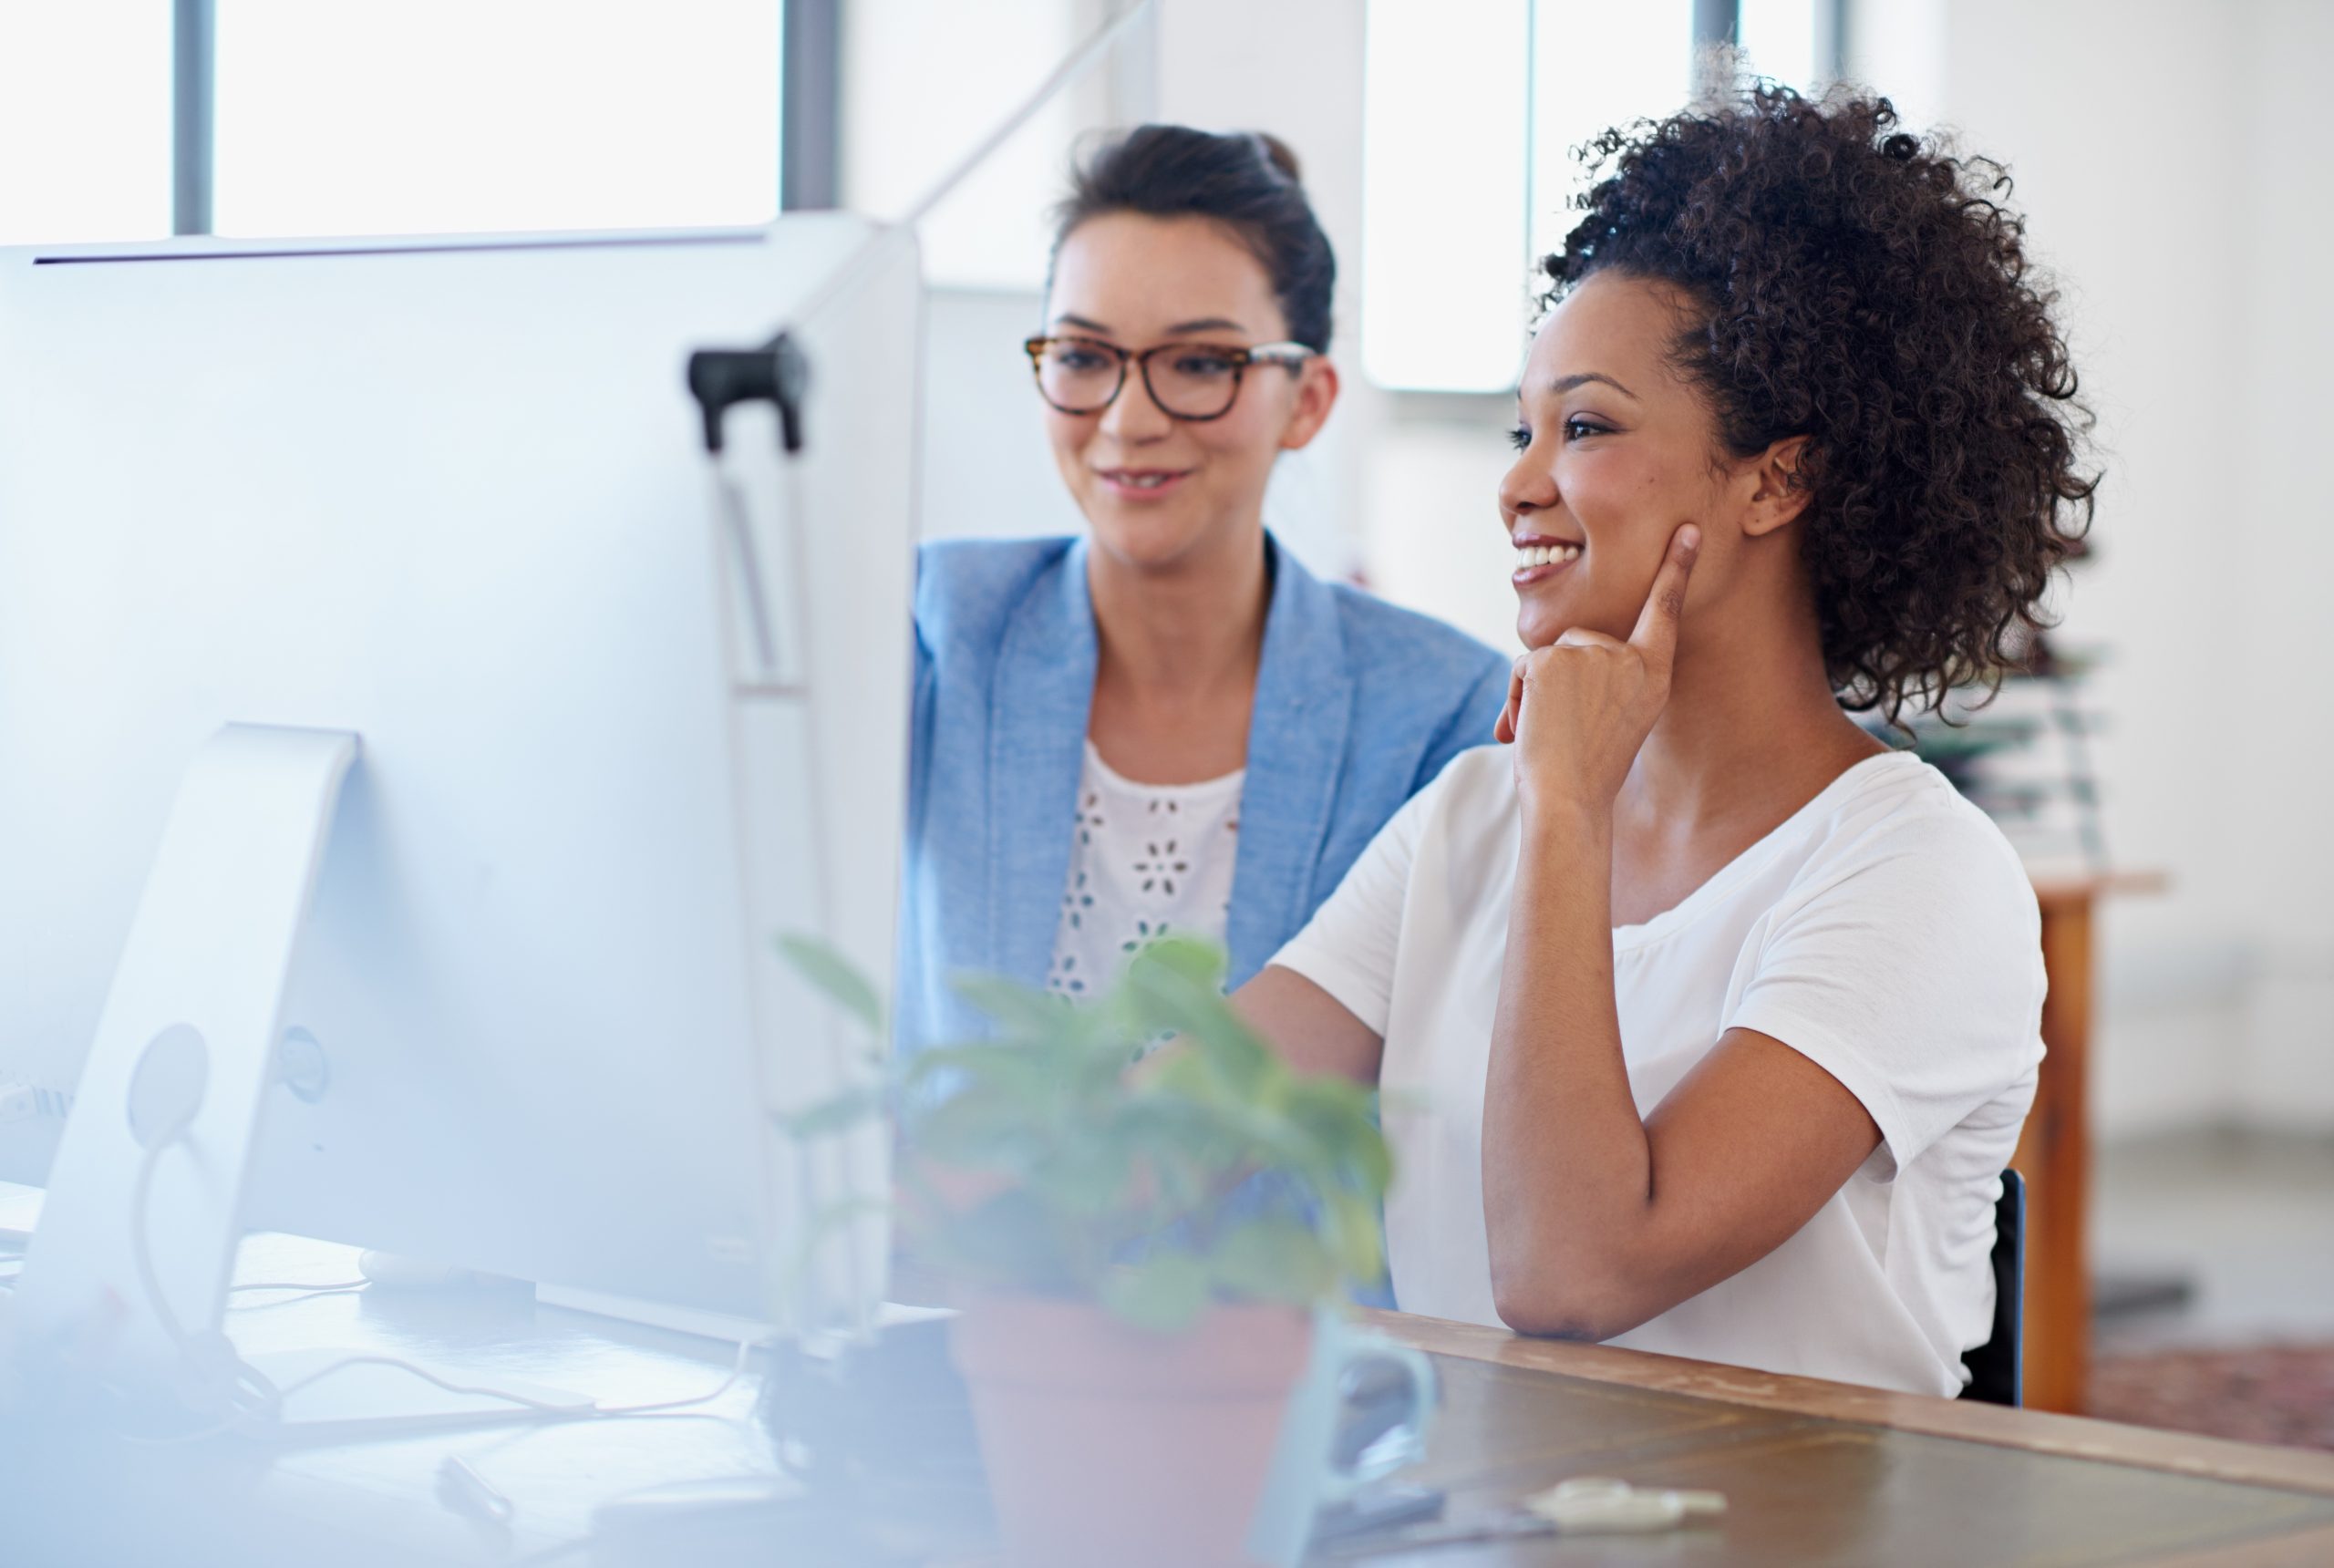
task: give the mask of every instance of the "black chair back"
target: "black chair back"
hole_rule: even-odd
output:
[[[1990,1256],[1997,1289],[1991,1336],[1985,1344],[1966,1353],[1965,1363],[1972,1377],[1960,1398],[2013,1407],[2022,1406],[2022,1318],[2024,1268],[2025,1183],[2016,1170],[2004,1170],[1996,1213],[1997,1236]]]

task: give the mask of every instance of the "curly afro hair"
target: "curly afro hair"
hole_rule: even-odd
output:
[[[2089,526],[2097,478],[2080,469],[2089,423],[2066,343],[2051,316],[2057,296],[2031,268],[2002,166],[1903,132],[1889,100],[1835,90],[1820,102],[1763,82],[1722,102],[1605,133],[1583,150],[1594,179],[1561,251],[1544,259],[1549,307],[1585,279],[1606,270],[1671,284],[1691,304],[1672,364],[1709,398],[1723,445],[1743,458],[1791,436],[1810,438],[1795,482],[1811,490],[1803,534],[1830,676],[1844,707],[1882,710],[1892,722],[1967,684],[1994,685],[2040,628],[2038,602]]]

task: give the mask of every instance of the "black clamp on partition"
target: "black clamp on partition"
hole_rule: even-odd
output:
[[[723,449],[723,424],[727,409],[739,403],[769,402],[778,408],[782,449],[790,456],[803,449],[801,410],[811,375],[806,356],[786,334],[781,333],[769,344],[753,350],[698,350],[690,354],[687,375],[687,387],[701,409],[707,451],[718,454]]]

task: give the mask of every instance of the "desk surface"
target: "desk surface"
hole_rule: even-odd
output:
[[[751,1418],[757,1386],[749,1378],[708,1405],[668,1415],[400,1431],[354,1441],[263,1443],[227,1436],[179,1444],[131,1444],[107,1434],[0,1432],[0,1542],[6,1568],[232,1563],[237,1568],[409,1568],[415,1564],[516,1564],[542,1553],[559,1563],[591,1568],[593,1556],[578,1550],[598,1504],[635,1489],[695,1479],[775,1472],[771,1446]],[[609,1403],[641,1404],[700,1395],[719,1384],[736,1350],[709,1339],[538,1305],[522,1286],[449,1292],[239,1291],[227,1312],[226,1331],[245,1354],[333,1346],[422,1360],[490,1383],[511,1379],[576,1390]],[[345,1284],[355,1278],[357,1249],[285,1236],[252,1235],[242,1245],[235,1280]],[[456,1455],[515,1506],[507,1527],[450,1510],[439,1497],[439,1468]]]
[[[1721,1490],[1731,1501],[1722,1527],[1654,1540],[1543,1540],[1372,1561],[1446,1564],[1729,1563],[2033,1564],[2334,1563],[2334,1455],[2243,1445],[2068,1417],[1885,1392],[1600,1346],[1522,1339],[1497,1330],[1392,1314],[1368,1314],[1372,1325],[1434,1355],[1447,1387],[1444,1422],[1420,1479],[1449,1491],[1452,1516],[1493,1511],[1567,1475],[1613,1474],[1637,1483]]]
[[[1637,1483],[1718,1488],[1733,1502],[1720,1528],[1652,1538],[1552,1539],[1371,1559],[1435,1568],[1498,1564],[2041,1564],[2334,1563],[2334,1455],[2252,1447],[2068,1418],[1885,1393],[1598,1346],[1518,1339],[1491,1329],[1373,1313],[1371,1323],[1435,1355],[1447,1390],[1442,1422],[1420,1480],[1448,1490],[1451,1518],[1494,1510],[1573,1474],[1616,1474]],[[752,1386],[741,1384],[711,1406],[676,1416],[396,1434],[356,1442],[266,1445],[225,1439],[174,1447],[84,1446],[77,1456],[38,1432],[0,1430],[0,1488],[9,1568],[55,1563],[414,1564],[603,1564],[584,1539],[594,1508],[618,1494],[664,1481],[772,1471],[770,1442],[751,1419]],[[708,1340],[536,1305],[522,1291],[440,1297],[243,1294],[229,1331],[247,1351],[340,1344],[419,1357],[482,1376],[517,1377],[628,1402],[687,1396],[717,1384],[731,1349]],[[338,1282],[352,1276],[353,1250],[256,1236],[246,1243],[238,1279]],[[457,1454],[515,1505],[507,1527],[453,1512],[439,1499],[439,1469]],[[837,1560],[780,1553],[751,1554],[756,1563]]]

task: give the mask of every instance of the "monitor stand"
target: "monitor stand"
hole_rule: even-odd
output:
[[[29,1367],[77,1380],[91,1377],[136,1395],[182,1391],[199,1362],[217,1363],[222,1310],[241,1232],[240,1200],[264,1096],[274,1078],[284,988],[342,783],[360,748],[354,733],[231,723],[201,746],[182,779],[98,1021],[15,1295],[15,1336]]]
[[[415,1360],[356,1349],[321,1348],[243,1358],[221,1329],[242,1230],[242,1194],[267,1093],[277,1078],[284,993],[343,783],[360,749],[355,733],[231,723],[200,748],[181,783],[100,1016],[14,1295],[13,1337],[30,1386],[74,1400],[99,1387],[139,1407],[179,1409],[284,1436],[594,1415],[590,1397],[497,1377],[490,1387]],[[264,1391],[259,1403],[235,1398],[235,1384]]]

